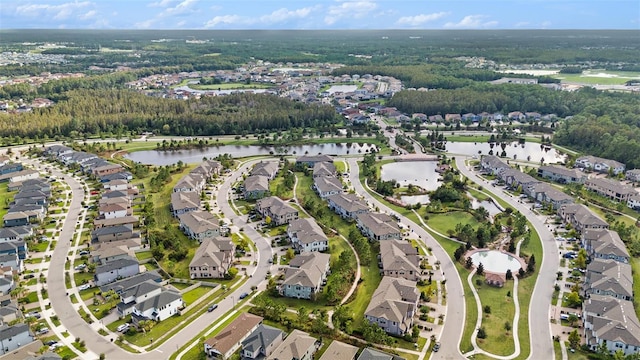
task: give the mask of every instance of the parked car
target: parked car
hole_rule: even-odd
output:
[[[245,292],[246,293],[242,293],[239,297],[240,301],[241,300],[247,297],[249,294]]]
[[[85,250],[82,251],[81,252],[80,250],[79,255],[83,256],[84,255],[89,255],[90,253],[89,251]]]
[[[126,323],[119,325],[116,330],[119,332],[125,332],[129,329],[130,325],[129,323]]]
[[[84,270],[87,266],[86,264],[81,264],[77,266],[74,269],[78,271]]]
[[[35,275],[33,274],[27,274],[23,277],[26,281],[26,279],[30,279],[35,277]]]
[[[207,310],[209,312],[211,312],[218,308],[218,304],[213,304],[209,306]]]
[[[438,352],[440,347],[440,342],[436,342],[434,345],[433,350],[433,352]]]
[[[85,290],[90,288],[90,285],[88,284],[82,284],[84,285],[80,285],[78,288],[79,291]]]
[[[30,312],[26,314],[26,317],[36,317],[34,318],[39,319],[41,318],[41,314],[37,313],[39,312],[33,311],[35,312]]]
[[[52,346],[55,344],[57,344],[57,341],[53,340],[50,340],[44,343],[44,344],[51,347]]]
[[[36,331],[36,335],[41,335],[45,334],[49,332],[49,328],[45,327],[43,328],[42,328]]]

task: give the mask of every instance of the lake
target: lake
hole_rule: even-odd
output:
[[[401,187],[405,187],[411,184],[419,186],[425,190],[432,191],[438,188],[440,184],[438,180],[441,176],[435,172],[438,163],[435,161],[407,161],[403,162],[395,162],[382,165],[381,170],[381,179],[384,181],[389,181],[394,179],[399,183]],[[418,202],[422,201],[414,200]]]
[[[528,161],[538,163],[543,159],[545,164],[551,164],[564,162],[565,156],[558,153],[555,149],[547,147],[541,148],[540,144],[528,142],[521,144],[517,142],[507,143],[504,150],[507,158],[514,159],[515,154],[515,160]],[[447,142],[446,147],[447,152],[453,155],[458,154],[469,156],[487,155],[491,149],[491,144],[482,142],[475,143],[471,142]],[[500,156],[502,152],[502,146],[497,142],[493,147],[493,155]]]
[[[334,155],[363,154],[377,148],[375,145],[363,143],[352,143],[349,147],[347,143],[328,143],[324,144],[317,144],[290,146],[278,146],[234,145],[214,146],[202,149],[195,149],[171,151],[162,151],[152,150],[132,152],[123,157],[139,163],[158,166],[173,164],[181,161],[186,164],[202,162],[203,157],[212,158],[222,154],[229,154],[236,158],[252,156],[276,154],[291,155],[303,155],[307,153],[311,155],[321,154]]]

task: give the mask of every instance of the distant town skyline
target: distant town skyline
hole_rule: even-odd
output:
[[[406,29],[617,29],[640,30],[640,0],[493,0],[489,1],[475,0],[281,0],[216,0],[93,0],[3,0],[0,6],[0,29],[227,29],[232,30],[255,29],[273,30]]]

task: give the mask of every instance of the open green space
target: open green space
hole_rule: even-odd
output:
[[[0,183],[0,218],[4,217],[6,214],[8,210],[8,205],[13,199],[13,198],[17,192],[18,191],[8,191],[8,182],[2,182],[4,183]]]
[[[187,292],[183,294],[183,298],[184,302],[188,305],[192,303],[206,294],[210,291],[212,290],[212,288],[203,286],[200,286]]]
[[[628,81],[634,79],[640,79],[640,73],[636,72],[616,71],[612,71],[601,69],[584,70],[581,74],[562,74],[558,73],[551,76],[564,82],[569,82],[589,84],[610,85],[623,85]]]
[[[512,327],[515,313],[515,307],[512,297],[507,295],[511,295],[513,281],[508,281],[503,288],[493,287],[484,283],[484,276],[473,275],[473,283],[477,290],[483,308],[489,306],[490,313],[483,312],[482,327],[485,328],[487,339],[479,339],[478,343],[481,348],[493,354],[505,356],[512,354],[515,350],[515,344],[513,338],[511,328],[508,332],[504,326],[507,321]],[[481,285],[477,286],[478,280]]]

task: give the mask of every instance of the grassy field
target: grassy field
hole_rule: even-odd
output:
[[[0,183],[0,218],[4,217],[6,214],[8,210],[7,206],[9,202],[11,202],[17,191],[8,192],[8,184],[9,183],[5,182],[4,183]]]
[[[475,228],[480,224],[471,214],[461,211],[453,211],[445,213],[437,214],[429,214],[429,220],[425,221],[430,227],[444,235],[448,235],[448,231],[454,231],[458,223],[462,223],[462,225],[470,224],[470,225]]]
[[[183,294],[183,299],[187,306],[203,296],[213,289],[209,287],[200,286],[187,292]]]
[[[507,293],[511,291],[513,283],[512,281],[507,282],[503,288],[494,287],[484,284],[484,276],[476,276],[473,277],[473,284],[475,285],[483,307],[489,305],[491,310],[490,314],[483,313],[482,326],[486,329],[487,339],[479,339],[478,343],[481,348],[494,354],[503,356],[512,354],[516,350],[511,331],[508,332],[503,328],[507,320],[512,326],[515,312],[515,308],[512,297],[508,297]],[[476,280],[480,280],[481,286],[476,285]]]
[[[636,72],[610,71],[602,69],[602,70],[595,69],[593,70],[586,70],[581,74],[561,74],[559,73],[552,76],[565,82],[570,82],[590,84],[611,85],[622,85],[632,79],[640,79],[640,73]]]

